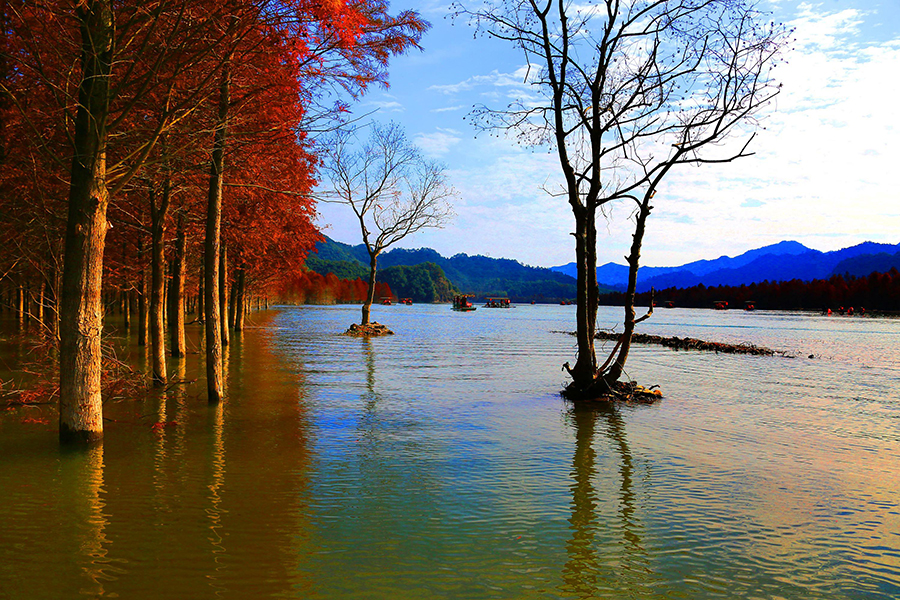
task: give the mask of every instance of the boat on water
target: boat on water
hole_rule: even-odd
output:
[[[399,301],[400,304],[411,306],[413,302],[411,298],[401,298]]]
[[[487,298],[484,307],[487,308],[511,308],[511,304],[509,298]]]
[[[381,300],[381,305],[389,306],[393,304],[392,299],[391,297],[382,297]]]
[[[474,297],[474,294],[464,294],[455,296],[453,300],[452,310],[466,312],[476,311],[476,307],[474,307],[469,299]]]

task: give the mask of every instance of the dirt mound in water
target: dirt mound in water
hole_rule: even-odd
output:
[[[371,322],[366,325],[352,324],[344,334],[345,335],[360,337],[373,337],[387,335],[394,335],[394,332],[389,329],[384,325],[375,322]]]

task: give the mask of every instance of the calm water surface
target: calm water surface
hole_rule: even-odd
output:
[[[534,306],[455,313],[446,306],[373,307],[373,317],[398,332],[396,336],[367,340],[338,336],[358,315],[358,307],[304,307],[257,313],[227,360],[227,402],[208,408],[202,379],[142,398],[111,398],[105,403],[106,441],[85,453],[58,449],[55,410],[47,406],[0,411],[0,598],[625,598],[892,599],[900,597],[900,320],[780,313],[659,309],[642,332],[764,345],[789,351],[798,358],[733,356],[637,347],[627,369],[642,384],[660,384],[666,396],[658,405],[574,409],[557,395],[565,378],[559,365],[574,358],[574,338],[554,331],[574,329],[574,307]],[[0,379],[6,380],[26,353],[0,332]],[[177,378],[190,380],[203,372],[198,353],[169,366]],[[142,368],[148,359],[131,339],[122,357]],[[620,310],[601,308],[600,322],[611,327],[621,320]]]

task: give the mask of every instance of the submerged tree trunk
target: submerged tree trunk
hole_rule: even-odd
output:
[[[164,184],[163,194],[159,207],[156,206],[155,194],[151,194],[151,282],[150,305],[150,336],[152,359],[152,379],[154,387],[161,387],[167,384],[167,373],[165,351],[165,324],[164,317],[165,251],[164,243],[165,221],[168,210],[170,194],[170,184],[168,180]]]
[[[361,325],[368,325],[370,321],[370,310],[374,300],[375,288],[375,280],[377,268],[377,254],[370,254],[370,271],[368,288],[366,300],[363,305],[362,310],[362,316]]]
[[[185,323],[184,298],[185,266],[186,238],[184,213],[179,211],[177,222],[177,231],[176,244],[172,266],[172,275],[169,296],[169,311],[168,309],[171,352],[173,357],[183,357],[186,351],[184,321]]]
[[[220,315],[219,282],[220,238],[225,145],[228,110],[230,99],[230,73],[227,61],[223,68],[220,86],[220,92],[212,158],[210,170],[204,256],[206,365],[207,375],[208,403],[219,403],[223,398],[222,341]]]
[[[59,436],[61,442],[87,443],[101,439],[103,434],[101,391],[101,343],[102,315],[101,296],[103,257],[107,224],[106,214],[109,198],[106,183],[106,153],[110,87],[109,80],[113,50],[113,17],[110,0],[85,0],[77,4],[75,11],[81,34],[82,45],[81,70],[74,134],[74,157],[72,162],[61,300],[60,345],[60,389]]]

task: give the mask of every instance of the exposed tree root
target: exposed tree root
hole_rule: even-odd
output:
[[[600,376],[589,387],[583,388],[574,382],[569,383],[561,393],[565,399],[574,402],[617,402],[650,404],[662,399],[662,392],[654,388],[658,386],[645,387],[630,381],[619,381],[609,384]]]
[[[374,337],[386,335],[394,335],[394,332],[390,330],[385,326],[373,321],[366,325],[351,324],[349,328],[343,335],[346,335],[360,337]]]

